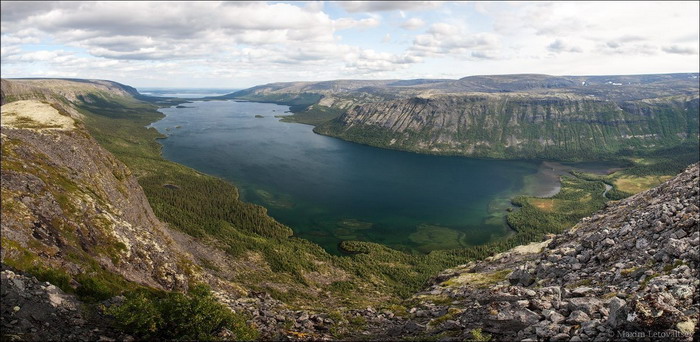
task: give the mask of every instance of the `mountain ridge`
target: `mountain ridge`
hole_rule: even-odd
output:
[[[430,82],[381,80],[373,81],[344,80],[317,82],[277,83],[258,86],[227,95],[220,98],[270,102],[289,105],[293,115],[282,120],[313,124],[317,133],[378,147],[433,154],[443,154],[493,158],[541,158],[565,160],[582,160],[594,158],[608,158],[623,151],[636,153],[697,142],[700,99],[697,73],[590,76],[556,76],[532,74],[468,76],[457,80],[435,80]]]

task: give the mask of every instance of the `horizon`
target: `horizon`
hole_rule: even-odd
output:
[[[279,83],[313,83],[343,81],[366,81],[370,79],[351,78],[343,79],[333,79],[313,81],[304,80],[271,82],[263,84],[258,84],[245,88],[220,86],[222,87],[194,86],[137,86],[108,79],[64,78],[66,77],[2,77],[2,79],[16,80],[45,79],[72,80],[105,81],[115,82],[138,89],[170,89],[174,90],[179,89],[185,89],[192,90],[196,89],[207,90],[243,90],[263,85]],[[611,74],[589,75],[560,75],[538,74],[526,73],[490,75],[486,74],[470,75],[462,77],[450,79],[434,79],[437,80],[452,81],[470,77],[491,76],[522,76],[526,75],[539,76],[564,77],[598,77],[635,76],[670,75],[695,74],[700,77],[700,72],[676,72],[672,73],[660,73],[638,74]],[[372,79],[372,81],[397,81],[425,79],[426,78],[404,78],[402,79],[395,78],[391,79]]]
[[[699,2],[515,2],[242,2],[170,2],[2,2],[2,78],[70,78],[110,80],[140,88],[247,88],[268,83],[356,80],[458,79],[469,76],[537,74],[555,76],[592,76],[697,73],[699,68]]]

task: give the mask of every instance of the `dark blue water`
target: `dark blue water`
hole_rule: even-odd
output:
[[[331,252],[336,252],[337,243],[346,239],[378,242],[401,250],[422,252],[480,244],[510,234],[503,217],[510,197],[522,190],[524,177],[537,173],[540,162],[484,160],[425,155],[374,148],[315,134],[309,125],[280,122],[274,115],[287,115],[288,107],[271,104],[225,101],[187,103],[187,108],[172,108],[160,109],[167,117],[151,125],[169,137],[162,140],[164,157],[168,159],[229,180],[240,188],[243,199],[267,207],[271,216],[292,228],[297,236],[316,242]]]

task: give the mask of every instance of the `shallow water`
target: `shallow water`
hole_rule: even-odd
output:
[[[559,178],[550,176],[542,162],[489,160],[426,155],[375,148],[315,134],[309,125],[281,122],[275,116],[288,112],[288,107],[273,104],[229,101],[189,102],[185,108],[168,108],[160,109],[167,117],[151,125],[169,137],[161,141],[165,158],[226,179],[237,185],[244,200],[265,206],[271,216],[292,228],[297,236],[316,242],[331,253],[338,253],[337,246],[341,240],[359,240],[376,242],[410,252],[423,252],[481,244],[511,234],[503,219],[511,197],[524,192],[539,196],[557,186]]]

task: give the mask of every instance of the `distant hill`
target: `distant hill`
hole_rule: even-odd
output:
[[[374,81],[340,80],[336,81],[276,83],[258,86],[227,95],[222,98],[289,104],[295,115],[284,120],[316,124],[315,132],[373,146],[419,152],[497,158],[524,158],[587,159],[613,156],[619,152],[634,153],[698,142],[699,82],[697,73],[650,75],[570,76],[555,76],[530,74],[512,75],[471,76],[456,80],[378,80]]]

